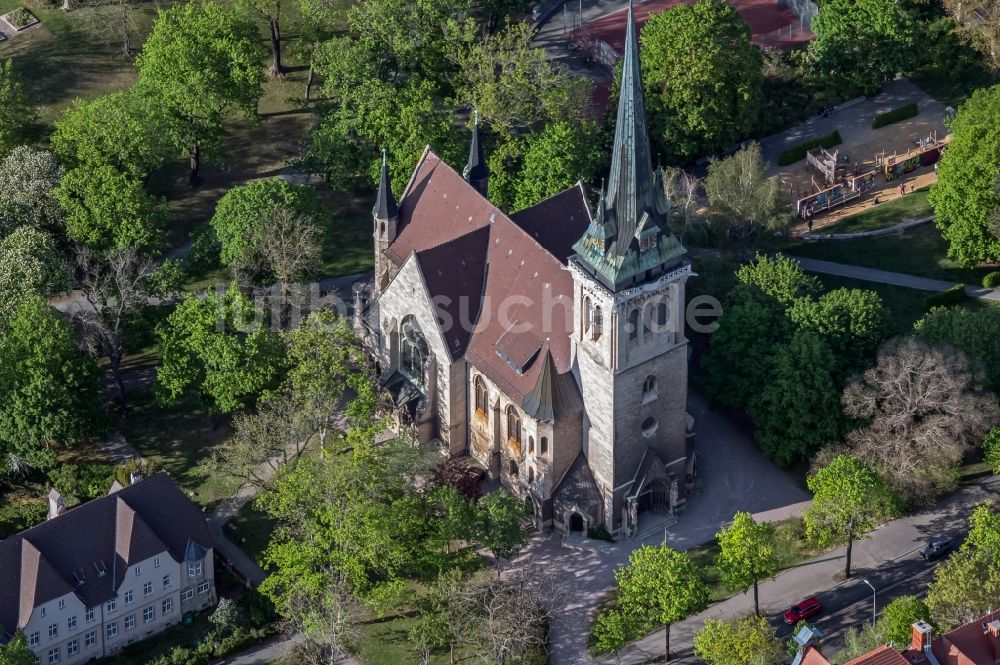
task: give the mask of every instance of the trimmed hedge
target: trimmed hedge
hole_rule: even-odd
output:
[[[995,271],[987,274],[983,277],[982,284],[983,288],[996,288],[1000,287],[1000,271]]]
[[[966,299],[965,284],[957,284],[945,291],[932,293],[924,299],[925,308],[930,309],[934,307],[942,307],[952,305]]]
[[[831,148],[842,143],[842,139],[838,131],[831,132],[831,134],[796,145],[782,152],[778,158],[778,166],[786,166],[792,164],[805,158],[808,151],[818,147]]]
[[[918,105],[914,102],[884,113],[878,114],[874,117],[871,125],[874,130],[897,122],[917,116],[919,113]]]

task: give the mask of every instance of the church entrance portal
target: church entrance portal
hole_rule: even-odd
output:
[[[670,514],[670,505],[669,488],[663,480],[657,479],[650,483],[647,489],[638,498],[638,513],[649,512],[664,514]]]
[[[584,533],[584,521],[582,516],[578,513],[573,513],[570,518],[569,525],[569,529],[570,533]]]

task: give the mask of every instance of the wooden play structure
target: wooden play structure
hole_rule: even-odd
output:
[[[875,165],[884,175],[886,182],[890,182],[921,167],[933,165],[940,159],[945,143],[938,140],[937,131],[930,133],[927,137],[914,140],[916,147],[900,155],[894,152],[890,157],[885,151],[875,156]]]

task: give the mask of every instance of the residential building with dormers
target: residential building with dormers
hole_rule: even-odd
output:
[[[50,494],[47,521],[0,542],[0,639],[5,639],[22,630],[39,664],[83,663],[107,656],[180,622],[185,614],[212,606],[217,601],[213,562],[213,542],[203,515],[164,472],[122,487],[116,483],[108,495],[66,511],[62,497],[54,489]]]

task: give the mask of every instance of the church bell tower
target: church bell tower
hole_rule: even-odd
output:
[[[387,166],[387,152],[383,149],[380,181],[376,201],[372,210],[375,253],[375,262],[374,281],[375,295],[380,295],[393,276],[390,272],[392,265],[384,253],[395,239],[398,231],[399,211],[391,189],[391,184]]]
[[[680,504],[687,458],[687,341],[684,334],[684,284],[691,271],[683,247],[666,225],[670,209],[661,181],[653,177],[634,15],[630,2],[614,144],[607,190],[603,189],[589,228],[574,246],[569,266],[574,280],[574,367],[585,403],[584,452],[604,499],[605,525],[613,533],[633,533],[637,527],[638,513],[643,511],[672,512]]]

